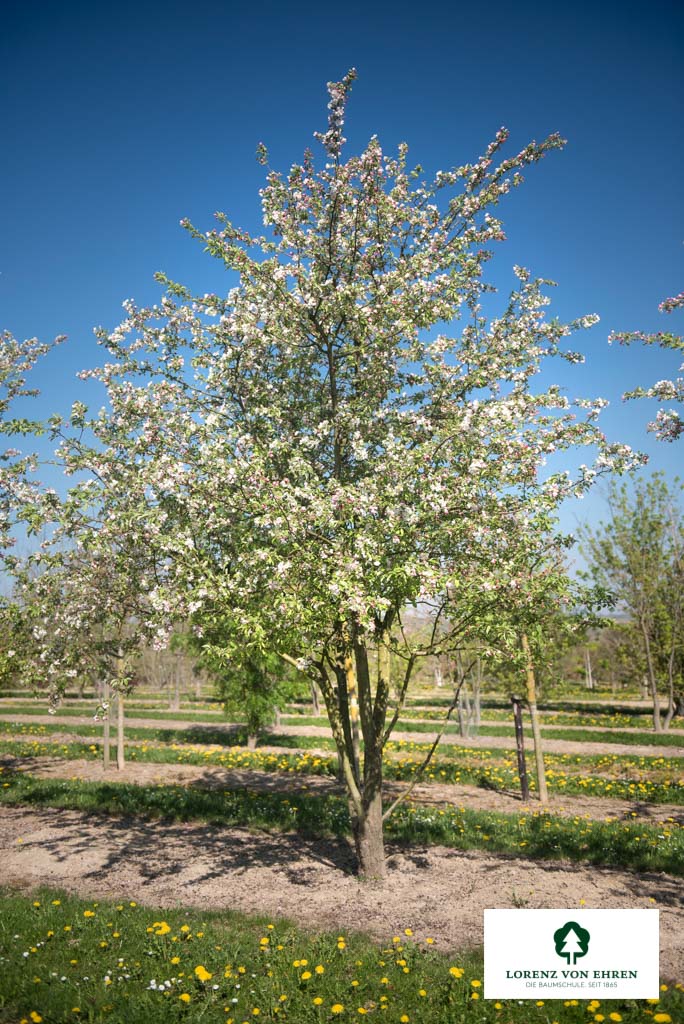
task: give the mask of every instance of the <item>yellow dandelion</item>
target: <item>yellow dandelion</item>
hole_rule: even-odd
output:
[[[187,993],[183,993],[179,996],[179,1000],[187,1004],[191,1001],[191,995]]]
[[[344,1010],[343,1004],[336,1003],[331,1006],[331,1013],[336,1014],[341,1014]]]
[[[322,1005],[323,1001],[324,1000],[320,997],[315,997],[312,1002],[313,1002],[313,1005],[318,1006]]]
[[[671,1024],[672,1020],[671,1016],[665,1012],[660,1012],[655,1014],[652,1019],[657,1024]]]
[[[326,968],[322,965],[317,965],[315,968],[315,973],[320,975],[324,973]]]
[[[212,978],[212,973],[206,970],[206,969],[203,965],[199,965],[195,967],[194,972],[196,976],[200,981],[205,982]]]

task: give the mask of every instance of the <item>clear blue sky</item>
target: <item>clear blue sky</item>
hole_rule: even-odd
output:
[[[583,338],[588,363],[566,380],[572,391],[611,399],[603,424],[610,436],[651,453],[651,466],[673,474],[684,460],[684,444],[660,445],[644,429],[654,410],[643,403],[621,404],[622,390],[675,374],[678,361],[671,353],[607,347],[610,329],[684,329],[681,313],[666,318],[656,310],[660,300],[684,289],[683,88],[684,7],[678,2],[518,3],[400,5],[393,3],[192,2],[76,3],[66,0],[4,0],[0,46],[3,106],[1,143],[0,324],[19,336],[70,336],[40,369],[41,413],[66,410],[83,392],[74,372],[100,361],[91,328],[119,323],[123,298],[153,302],[160,292],[151,275],[158,269],[202,292],[226,287],[225,274],[178,226],[182,216],[207,229],[219,208],[248,229],[260,227],[257,191],[264,179],[253,153],[260,139],[269,146],[271,166],[286,170],[325,124],[326,83],[355,65],[359,74],[348,110],[349,151],[359,151],[374,133],[388,150],[404,139],[428,172],[477,158],[502,123],[511,130],[511,152],[556,130],[569,140],[567,148],[530,171],[524,187],[501,210],[509,240],[501,249],[497,273],[507,286],[507,268],[516,262],[558,282],[552,309],[562,319],[597,311],[602,322]],[[566,527],[601,509],[598,497],[566,511]]]

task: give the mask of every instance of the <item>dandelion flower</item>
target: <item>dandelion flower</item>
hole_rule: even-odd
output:
[[[344,1010],[343,1004],[336,1003],[331,1006],[331,1013],[336,1014],[341,1014]]]
[[[191,1001],[191,996],[187,993],[182,993],[179,997],[180,1001],[181,1001],[187,1004]]]
[[[199,965],[195,967],[194,972],[196,976],[200,981],[205,982],[212,978],[212,973],[207,971],[203,965]]]

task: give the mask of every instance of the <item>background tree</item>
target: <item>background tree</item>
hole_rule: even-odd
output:
[[[593,529],[587,526],[582,530],[583,546],[590,573],[596,581],[612,591],[629,618],[622,628],[632,633],[640,649],[652,699],[654,729],[658,732],[668,728],[677,708],[677,695],[682,687],[684,664],[684,532],[681,514],[682,483],[676,479],[670,487],[661,473],[650,478],[637,480],[632,490],[627,484],[612,484],[609,493],[610,518]],[[661,719],[660,692],[665,687],[667,706]]]
[[[280,712],[284,704],[309,694],[309,687],[301,673],[275,653],[252,652],[241,657],[234,653],[230,658],[226,654],[227,644],[220,631],[215,628],[203,631],[202,639],[194,638],[189,645],[198,651],[198,666],[206,672],[213,681],[218,695],[223,702],[226,714],[247,724],[248,749],[255,749],[260,735],[266,728],[279,721]]]
[[[229,659],[275,652],[320,685],[344,774],[362,875],[384,875],[382,755],[419,657],[457,651],[472,640],[502,598],[533,608],[540,580],[529,580],[518,556],[530,532],[546,526],[561,501],[590,487],[598,473],[633,459],[628,447],[608,444],[595,422],[603,401],[569,400],[554,386],[535,391],[534,380],[547,358],[580,359],[563,348],[566,336],[595,322],[590,316],[566,325],[545,316],[544,282],[516,267],[517,285],[497,315],[488,320],[480,302],[494,288],[483,279],[492,244],[505,237],[493,212],[507,193],[522,182],[521,170],[563,145],[555,135],[504,160],[498,156],[508,137],[502,129],[479,160],[421,181],[421,168],[408,169],[406,145],[395,158],[385,156],[376,137],[361,155],[342,161],[344,111],[354,72],[331,85],[328,130],[318,134],[327,162],[317,171],[310,153],[284,177],[271,170],[261,198],[268,234],[254,239],[219,213],[217,230],[188,229],[231,273],[237,285],[225,296],[196,296],[160,275],[167,290],[159,306],[143,310],[128,302],[126,320],[116,331],[99,335],[111,358],[101,370],[85,372],[108,387],[109,405],[92,429],[113,438],[105,447],[139,473],[147,509],[136,528],[158,547],[158,576],[148,595],[163,635],[173,621],[207,607],[221,609]],[[406,609],[424,604],[450,628],[415,647],[402,630]],[[545,458],[576,445],[599,452],[594,466],[543,477]],[[398,702],[390,711],[390,663],[402,668]]]

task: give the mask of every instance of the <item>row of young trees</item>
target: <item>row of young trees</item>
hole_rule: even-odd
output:
[[[523,170],[564,145],[557,135],[502,158],[508,135],[502,128],[480,159],[423,181],[421,167],[409,167],[407,147],[388,157],[374,137],[360,156],[342,160],[345,105],[356,73],[330,85],[329,121],[319,139],[326,159],[318,169],[310,152],[284,176],[270,169],[261,196],[266,233],[255,238],[218,213],[216,228],[204,233],[185,222],[190,234],[226,267],[234,284],[226,296],[192,293],[158,274],[166,294],[150,309],[126,302],[126,319],[114,332],[97,332],[109,361],[81,374],[106,388],[107,404],[95,417],[78,401],[67,418],[49,421],[64,471],[77,481],[64,496],[31,487],[18,456],[8,455],[3,484],[24,527],[48,537],[25,565],[9,557],[23,607],[31,609],[34,669],[55,695],[92,660],[106,664],[121,703],[130,685],[130,656],[142,640],[163,648],[178,622],[190,622],[205,659],[215,666],[242,665],[247,675],[274,656],[303,675],[322,692],[346,785],[361,875],[384,876],[382,757],[419,659],[477,648],[485,654],[504,651],[527,667],[541,623],[571,605],[592,603],[567,576],[562,554],[569,541],[557,533],[556,512],[566,497],[584,494],[602,474],[630,469],[641,461],[627,446],[609,442],[597,425],[602,399],[569,401],[558,386],[539,387],[539,374],[552,360],[579,361],[566,339],[597,320],[589,316],[567,324],[546,316],[546,282],[516,266],[516,285],[495,316],[484,315],[494,289],[485,273],[494,246],[505,238],[497,207],[523,180]],[[585,449],[589,463],[571,472],[543,473],[548,456]],[[432,628],[418,641],[405,627],[406,609],[428,610]],[[390,663],[402,666],[398,694],[391,692]]]

